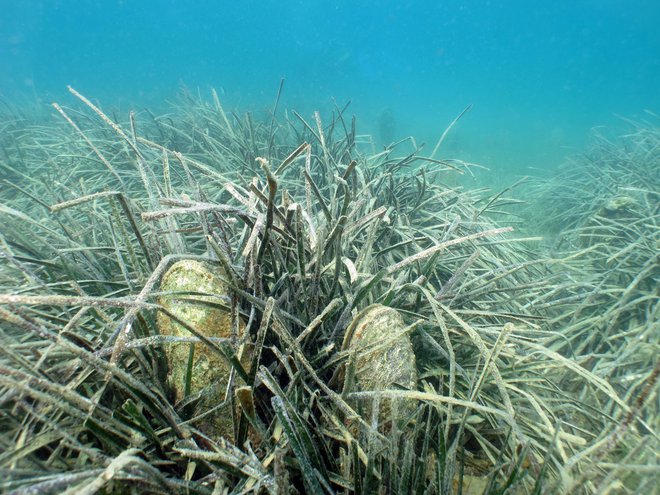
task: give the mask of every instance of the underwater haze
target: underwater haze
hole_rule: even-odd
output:
[[[13,104],[47,103],[66,98],[67,84],[107,106],[159,108],[183,86],[207,96],[213,86],[229,108],[258,109],[272,105],[281,79],[285,79],[283,102],[309,115],[312,110],[326,110],[350,101],[361,131],[372,133],[379,146],[410,134],[431,149],[444,129],[467,105],[474,105],[455,128],[445,146],[446,154],[483,164],[497,172],[527,173],[552,168],[583,148],[594,126],[617,126],[619,117],[642,118],[645,111],[660,112],[660,4],[657,0],[461,1],[244,1],[104,0],[58,1],[0,0],[0,95]]]
[[[0,494],[15,495],[417,494],[660,495],[660,21],[660,0],[338,1],[0,0]]]

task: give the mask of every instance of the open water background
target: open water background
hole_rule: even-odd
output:
[[[660,0],[453,1],[306,1],[61,0],[0,0],[0,96],[15,105],[44,105],[53,100],[68,103],[67,84],[107,107],[167,109],[164,101],[173,99],[182,85],[206,95],[215,86],[226,106],[257,110],[272,105],[281,77],[286,79],[283,103],[308,115],[314,110],[326,111],[350,99],[361,130],[373,134],[378,144],[411,134],[431,148],[448,123],[469,104],[475,105],[453,131],[442,153],[488,165],[496,174],[515,174],[555,168],[565,156],[583,150],[593,126],[618,126],[618,115],[634,119],[645,118],[645,110],[660,112]]]

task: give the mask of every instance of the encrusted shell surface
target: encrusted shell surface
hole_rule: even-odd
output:
[[[617,229],[617,227],[607,222],[603,223],[603,218],[615,221],[619,223],[625,224],[631,221],[640,214],[635,211],[640,209],[640,204],[634,197],[623,195],[618,195],[608,199],[596,213],[587,219],[579,235],[580,245],[585,248],[603,242],[603,233],[606,228],[608,232],[612,232],[612,228]],[[618,236],[614,235],[609,237],[608,243],[615,243],[624,247],[628,242],[625,236]]]
[[[348,368],[353,370],[355,381],[353,386],[356,391],[374,391],[407,389],[416,390],[417,380],[416,360],[409,335],[404,332],[406,326],[399,312],[391,308],[376,304],[368,307],[356,316],[347,329],[342,348],[349,351],[349,359]],[[404,420],[416,409],[416,401],[407,399],[396,399],[396,418]],[[380,402],[379,420],[387,424],[392,418],[392,400],[385,399]],[[369,402],[364,402],[365,419],[370,420],[371,410]]]
[[[635,199],[629,196],[620,195],[610,199],[604,206],[601,213],[603,216],[610,217],[615,217],[623,215],[629,211],[639,207],[639,205]]]
[[[215,296],[183,294],[162,295],[158,299],[159,304],[206,337],[230,338],[232,325],[230,312],[218,306],[228,294],[227,287],[220,278],[223,274],[220,268],[194,260],[183,260],[174,264],[163,276],[160,287],[161,292],[196,292],[212,294]],[[214,350],[200,341],[194,345],[189,395],[194,395],[206,389],[203,397],[197,402],[194,414],[202,413],[223,403],[231,369],[227,361]],[[169,343],[163,346],[168,364],[168,383],[174,392],[176,401],[184,400],[191,343]],[[229,403],[221,408],[194,425],[213,438],[223,437],[233,441],[235,414]],[[182,337],[193,337],[187,329],[161,312],[157,313],[157,325],[161,334]],[[245,352],[241,360],[246,368],[249,364],[249,353]],[[239,335],[244,332],[244,324],[240,321]],[[214,303],[214,307],[202,302]]]

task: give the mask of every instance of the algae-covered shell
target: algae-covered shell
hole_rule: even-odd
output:
[[[624,215],[630,211],[635,209],[640,206],[635,199],[629,196],[619,195],[609,200],[604,206],[601,212],[603,216],[610,217],[615,217]]]
[[[206,337],[230,338],[232,323],[229,311],[217,305],[228,295],[228,290],[221,278],[224,274],[220,268],[194,260],[183,260],[174,264],[163,276],[160,287],[161,292],[174,292],[170,295],[163,295],[158,298],[159,304]],[[208,387],[203,396],[197,403],[194,414],[202,413],[223,403],[231,369],[229,363],[213,349],[201,342],[193,344],[184,343],[170,343],[163,346],[168,365],[168,383],[174,393],[177,402],[186,397],[186,378],[188,371],[191,345],[194,345],[189,395],[194,395]],[[222,437],[233,440],[235,414],[230,408],[230,400],[226,405],[221,407],[195,425],[210,437]],[[161,312],[157,313],[157,325],[161,335],[188,337],[193,336],[187,329]],[[246,351],[241,360],[245,367],[249,362],[249,357]],[[213,296],[193,295],[189,292],[213,294]],[[239,335],[244,332],[244,324],[240,321]],[[177,292],[184,292],[188,294],[173,294]]]
[[[399,312],[391,308],[376,304],[368,307],[356,316],[347,329],[343,344],[343,349],[349,351],[348,369],[353,371],[346,374],[346,378],[350,380],[350,374],[354,375],[354,388],[358,391],[375,391],[405,389],[415,389],[417,384],[416,360],[409,335],[405,332],[406,326]],[[396,399],[397,417],[404,420],[414,411],[416,404],[414,400]],[[391,419],[392,403],[389,399],[381,401],[379,419],[387,423]],[[371,410],[367,403],[365,411],[369,416]]]

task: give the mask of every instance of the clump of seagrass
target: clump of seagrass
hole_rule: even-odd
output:
[[[635,403],[633,397],[642,395],[649,370],[657,369],[657,356],[660,349],[660,335],[658,331],[660,259],[658,252],[660,234],[660,128],[656,122],[627,123],[631,126],[621,138],[612,139],[596,134],[589,152],[573,157],[570,163],[547,179],[539,180],[531,193],[534,199],[530,222],[553,234],[553,269],[565,282],[548,291],[533,304],[547,315],[554,335],[545,342],[548,348],[571,358],[612,386],[626,401],[627,406],[614,421],[607,417],[585,416],[590,431],[595,432],[595,444],[601,446],[597,459],[617,467],[605,475],[593,466],[589,468],[590,483],[599,480],[598,494],[625,487],[630,492],[643,493],[649,478],[637,474],[635,466],[646,466],[655,462],[659,438],[657,434],[659,421],[657,401]],[[561,381],[562,388],[583,398],[583,409],[616,410],[612,400],[598,399],[585,391],[584,384],[565,377]],[[638,427],[645,435],[621,426],[630,422],[633,412],[639,416]],[[583,424],[574,412],[565,419],[568,423]],[[617,449],[601,447],[616,443]],[[579,484],[587,478],[581,474]]]
[[[235,417],[231,401],[225,399],[232,369],[225,357],[219,354],[218,350],[203,342],[192,343],[178,342],[164,346],[168,367],[168,384],[172,388],[176,402],[199,395],[195,411],[204,412],[212,409],[213,413],[200,420],[199,429],[214,438],[222,437],[230,440],[234,439]],[[164,275],[161,284],[161,291],[165,293],[158,298],[159,303],[171,314],[208,339],[229,341],[232,334],[232,317],[223,299],[227,297],[228,290],[221,278],[223,274],[219,268],[194,260],[183,260],[174,264]],[[163,336],[190,337],[192,331],[163,312],[157,314],[158,329]],[[245,325],[238,319],[238,333],[242,335]],[[249,352],[245,351],[243,362],[249,362]]]
[[[415,389],[417,384],[416,360],[406,326],[399,312],[391,308],[378,304],[374,304],[366,308],[355,317],[346,331],[342,348],[349,352],[349,356],[345,381],[345,389],[355,388],[357,392],[381,391],[397,388],[408,389]],[[392,418],[402,423],[415,411],[417,404],[415,400],[384,399],[380,404],[379,413],[379,423],[386,426]],[[368,421],[372,412],[372,407],[368,404],[365,408],[365,416]],[[376,394],[375,401],[380,400]]]
[[[289,493],[451,493],[458,474],[475,464],[490,473],[486,490],[544,492],[536,480],[565,479],[591,462],[591,453],[600,446],[597,435],[625,405],[602,379],[546,347],[550,332],[544,332],[534,302],[555,304],[544,260],[490,221],[507,198],[446,187],[447,174],[470,170],[463,162],[436,158],[443,136],[429,157],[411,138],[373,155],[341,107],[325,125],[317,112],[309,122],[293,111],[291,120],[277,121],[276,105],[268,119],[224,111],[216,94],[210,104],[188,96],[172,114],[161,117],[139,113],[111,119],[79,93],[70,91],[88,109],[87,116],[60,106],[54,108],[64,121],[24,132],[29,138],[11,139],[7,165],[13,172],[0,189],[0,441],[0,491],[20,490],[24,493],[130,493]],[[353,379],[343,395],[332,378],[351,351],[337,349],[356,311],[374,304],[420,323],[391,333],[412,336],[419,373],[416,385],[396,376],[380,389],[357,387],[387,339],[352,354]],[[198,259],[220,279],[213,256],[214,252],[231,282],[231,325],[239,343],[242,328],[236,315],[249,315],[244,326],[255,343],[250,368],[239,362],[233,341],[204,334],[203,325],[172,309],[175,302],[228,315],[227,294],[217,285],[155,288],[171,260]],[[233,444],[199,429],[226,397],[202,404],[214,385],[211,376],[207,389],[193,390],[193,372],[202,344],[212,356],[225,356],[232,365],[241,415]],[[407,428],[385,428],[379,413],[393,397],[414,397],[418,403]],[[185,386],[174,401],[166,387],[164,349],[185,349],[178,381]],[[169,336],[157,328],[154,311],[182,326]],[[576,395],[557,376],[583,386]],[[348,338],[356,350],[361,339]]]

